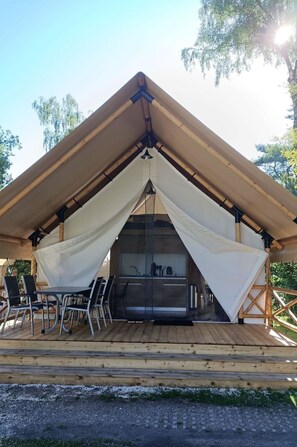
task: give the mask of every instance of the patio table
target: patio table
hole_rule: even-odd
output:
[[[63,305],[64,298],[69,295],[77,295],[81,293],[86,292],[91,290],[91,288],[87,286],[58,286],[54,287],[47,287],[43,289],[37,289],[34,293],[47,296],[53,296],[56,300],[57,305],[55,319],[53,326],[40,332],[44,333],[49,333],[53,331],[57,326],[59,322],[60,310],[60,306]],[[65,332],[69,332],[64,326],[63,324],[63,329]]]

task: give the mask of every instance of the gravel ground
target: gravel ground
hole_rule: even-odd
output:
[[[247,407],[225,406],[195,403],[182,399],[164,399],[148,400],[142,399],[130,400],[131,393],[147,393],[137,388],[109,388],[109,395],[116,398],[106,399],[106,387],[78,387],[43,385],[0,385],[1,400],[0,407],[0,438],[12,437],[32,439],[41,438],[68,440],[82,440],[109,439],[112,447],[112,440],[118,444],[128,442],[134,447],[149,447],[232,446],[260,447],[264,446],[277,447],[297,446],[297,408],[287,405],[274,405],[270,407]]]

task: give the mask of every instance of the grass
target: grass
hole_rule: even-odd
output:
[[[270,407],[281,404],[297,407],[297,390],[292,390],[280,391],[267,389],[263,390],[243,389],[221,389],[211,388],[185,389],[170,388],[166,389],[155,390],[148,392],[137,392],[133,391],[124,396],[118,395],[112,392],[106,392],[97,397],[107,402],[119,400],[128,403],[132,400],[158,401],[166,399],[181,399],[196,403],[201,403],[217,405],[250,406],[248,407]]]
[[[66,441],[42,439],[27,439],[9,438],[5,438],[0,441],[0,447],[137,447],[130,442],[121,441],[117,441],[110,439],[101,439],[94,441]]]
[[[297,342],[297,332],[295,332],[287,328],[276,322],[275,323],[274,321],[273,326],[276,330],[289,338],[294,341]]]

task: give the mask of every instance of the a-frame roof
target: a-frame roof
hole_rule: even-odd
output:
[[[265,231],[274,239],[274,245],[279,249],[290,246],[294,258],[297,248],[297,199],[235,150],[198,120],[167,94],[143,73],[138,73],[103,105],[68,136],[0,193],[0,257],[17,257],[10,255],[18,252],[20,256],[28,250],[27,238],[35,232],[48,233],[59,223],[57,212],[67,206],[66,217],[73,213],[109,182],[135,157],[146,147],[155,147],[191,181],[225,208],[234,214],[238,209],[243,215],[242,220],[258,232]]]

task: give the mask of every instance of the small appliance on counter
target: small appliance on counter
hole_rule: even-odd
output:
[[[171,276],[173,273],[172,267],[171,266],[167,266],[166,270],[166,274],[167,276]]]

